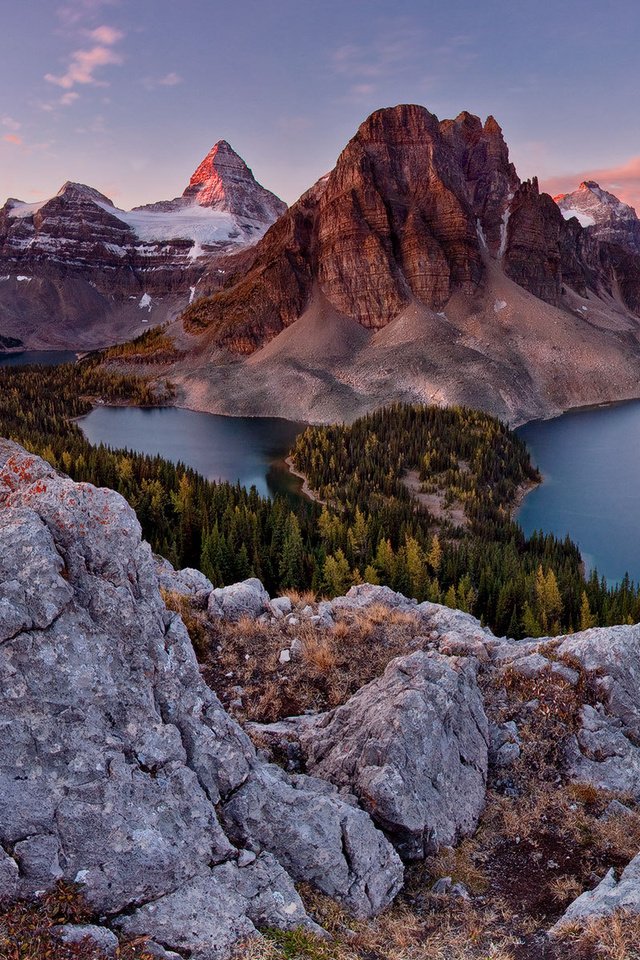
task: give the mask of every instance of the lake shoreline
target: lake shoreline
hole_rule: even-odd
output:
[[[306,475],[296,469],[291,456],[287,456],[284,460],[291,474],[302,481],[301,494],[305,496],[311,501],[324,506],[326,502],[320,499],[314,491],[310,487]]]
[[[530,481],[519,486],[515,492],[513,501],[509,508],[512,519],[517,523],[517,515],[523,505],[526,498],[531,492],[541,486],[544,482],[544,475],[541,474],[540,479]]]

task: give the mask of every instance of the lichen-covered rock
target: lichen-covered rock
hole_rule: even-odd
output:
[[[244,581],[213,590],[209,597],[208,608],[209,615],[214,618],[221,618],[232,621],[237,621],[244,617],[256,619],[262,614],[271,610],[269,595],[259,580],[255,578],[250,578]]]
[[[223,820],[228,832],[238,844],[255,843],[272,851],[294,878],[309,881],[329,896],[339,899],[357,916],[371,916],[390,904],[402,885],[403,871],[401,862],[380,831],[375,828],[368,815],[361,809],[343,802],[333,786],[311,777],[286,777],[278,766],[270,765],[257,770],[233,796],[224,808]]]
[[[555,651],[557,656],[569,660],[571,664],[579,664],[588,676],[599,700],[594,704],[585,704],[581,712],[581,726],[576,736],[570,740],[568,751],[568,762],[574,779],[592,783],[600,788],[632,795],[640,800],[640,680],[640,625],[594,628],[564,638]]]
[[[258,914],[269,924],[309,923],[288,874],[267,854],[242,869],[235,863],[240,855],[218,820],[216,809],[260,773],[262,766],[250,741],[204,683],[182,619],[165,607],[160,595],[154,560],[133,511],[117,493],[60,477],[49,465],[11,442],[0,442],[0,733],[0,892],[30,896],[62,879],[78,883],[95,911],[113,916],[126,912],[138,932],[154,936],[153,916],[162,916],[163,946],[180,949],[186,934],[183,922],[199,890],[200,901],[220,888],[226,892],[217,913],[199,915],[194,950],[205,956],[224,956],[234,938],[249,930]],[[355,903],[353,889],[371,875],[387,872],[393,849],[362,812],[361,832],[378,838],[362,878],[347,849],[335,845],[333,823],[318,822],[317,845],[331,848],[334,895],[346,903]],[[304,821],[318,789],[305,779],[281,790],[300,801],[300,812],[291,800],[291,850],[299,833],[301,850],[308,832]],[[337,822],[352,814],[352,808],[335,795],[332,810]],[[278,891],[289,911],[272,910],[266,891]],[[312,880],[308,855],[295,866],[296,877]],[[249,583],[250,594],[261,598],[262,586]],[[218,928],[228,932],[217,947]],[[270,848],[267,830],[260,849]]]
[[[558,934],[568,927],[575,925],[582,925],[592,918],[607,916],[617,911],[627,911],[633,914],[640,914],[640,853],[628,864],[617,881],[614,869],[610,870],[596,888],[584,893],[571,904],[562,917],[551,930],[551,934]]]
[[[179,951],[185,951],[192,960],[224,960],[238,943],[256,935],[260,927],[276,927],[286,930],[302,925],[319,934],[320,929],[307,918],[301,901],[286,873],[270,855],[262,854],[252,865],[242,869],[229,862],[216,866],[204,876],[195,877],[182,888],[145,905],[117,921],[118,928],[125,934],[140,935],[153,929],[155,938],[162,943],[169,943]]]
[[[420,859],[441,845],[450,845],[474,830],[484,804],[488,757],[488,725],[471,661],[456,660],[433,653],[418,652],[391,661],[382,676],[362,688],[348,702],[318,719],[316,724],[301,727],[300,740],[308,771],[354,793],[378,825],[387,833],[404,859]]]

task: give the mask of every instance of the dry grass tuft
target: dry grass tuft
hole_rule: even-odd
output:
[[[196,631],[194,645],[202,666],[205,679],[237,719],[261,722],[270,722],[309,710],[326,710],[340,705],[364,685],[382,674],[391,659],[415,650],[427,642],[421,634],[422,626],[414,616],[388,609],[379,605],[360,611],[342,611],[332,627],[313,627],[306,620],[291,625],[285,617],[273,623],[246,619],[234,624],[226,621],[209,622],[195,613],[196,624],[189,620],[188,629]],[[290,662],[280,663],[281,650],[292,650]],[[242,689],[242,706],[238,705],[238,688]],[[204,639],[198,634],[203,625],[207,635]],[[179,601],[172,601],[182,613]]]
[[[573,960],[589,960],[596,957],[600,960],[640,960],[640,917],[623,911],[620,911],[610,916],[590,920],[584,927],[576,926],[568,927],[560,936],[560,940],[568,950],[567,957]]]
[[[317,598],[314,592],[310,590],[304,590],[288,589],[287,594],[294,608],[303,608],[316,602]]]
[[[33,901],[0,902],[0,960],[103,960],[103,955],[89,940],[81,944],[65,945],[57,937],[56,928],[63,923],[96,923],[96,919],[83,900],[76,886],[60,882],[52,891]],[[148,937],[131,939],[121,943],[113,960],[152,960],[152,956],[145,947]]]
[[[301,656],[304,665],[311,674],[317,674],[323,676],[329,675],[335,670],[338,663],[338,657],[334,635],[326,633],[321,633],[310,628],[305,628],[301,633]]]
[[[471,893],[484,893],[490,884],[485,867],[482,863],[482,852],[477,842],[472,837],[461,841],[456,848],[448,847],[442,848],[438,853],[427,860],[425,865],[433,880],[444,877],[451,877],[454,884],[459,882],[465,885]]]

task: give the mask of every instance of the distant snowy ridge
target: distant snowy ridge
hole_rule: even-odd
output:
[[[589,227],[599,224],[611,223],[617,221],[637,220],[636,211],[614,195],[603,189],[594,181],[583,181],[577,189],[571,193],[559,195],[553,198],[560,208],[565,219],[576,217],[583,227]]]
[[[119,222],[124,230],[134,235],[125,243],[111,243],[112,252],[117,255],[133,242],[150,243],[166,243],[174,240],[191,241],[193,248],[189,255],[192,260],[205,254],[204,247],[238,247],[254,244],[286,209],[286,204],[259,184],[246,164],[225,141],[218,141],[198,167],[181,197],[139,207],[126,211],[116,207],[108,197],[88,185],[66,182],[55,196],[46,200],[29,203],[14,199],[9,199],[3,208],[7,221],[32,221],[35,232],[42,233],[47,221],[56,222],[71,220],[89,205],[94,205]],[[66,238],[61,231],[55,230],[54,244],[65,244]],[[156,251],[138,248],[137,253],[152,256]]]

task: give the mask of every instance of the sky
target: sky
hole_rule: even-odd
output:
[[[0,203],[9,196],[32,202],[53,195],[66,179],[90,184],[123,208],[180,195],[197,165],[217,139],[226,139],[244,157],[259,181],[290,203],[333,166],[341,149],[372,110],[402,102],[421,103],[443,119],[467,110],[484,118],[492,113],[502,127],[521,178],[538,175],[543,187],[555,193],[575,188],[582,179],[594,179],[640,209],[640,125],[638,118],[640,7],[636,0],[540,0],[536,3],[507,0],[130,0],[0,0]]]

